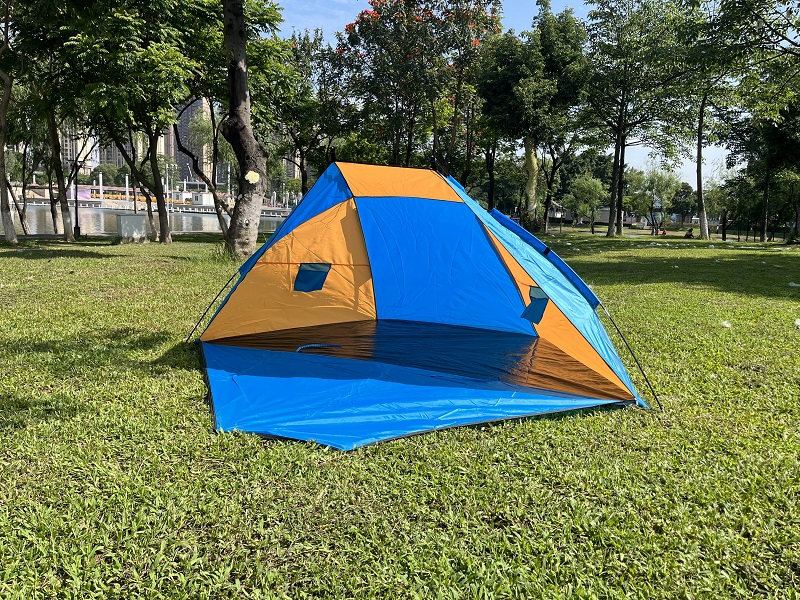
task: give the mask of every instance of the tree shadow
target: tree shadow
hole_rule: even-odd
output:
[[[91,372],[101,371],[108,380],[129,378],[131,374],[136,377],[157,377],[177,368],[199,370],[200,362],[196,351],[190,348],[188,344],[179,344],[164,355],[151,360],[136,358],[138,354],[162,345],[175,337],[173,333],[133,328],[118,328],[87,337],[43,341],[29,340],[15,343],[14,350],[30,368],[36,369],[43,379],[57,381],[69,378],[98,377]],[[13,391],[0,394],[0,429],[17,428],[52,419],[62,419],[74,417],[81,411],[80,402],[63,393],[50,395],[46,393],[37,396],[30,393]]]
[[[195,370],[200,371],[203,367],[200,353],[199,346],[193,342],[180,341],[169,349],[152,363],[167,366],[173,369]]]
[[[118,257],[120,255],[71,248],[67,249],[56,249],[36,247],[24,247],[13,250],[9,250],[0,252],[0,259],[4,258],[43,259],[50,260],[54,258],[93,259],[106,259]]]
[[[80,411],[77,405],[73,403],[64,402],[57,398],[49,397],[34,398],[6,392],[0,394],[0,431],[22,428],[31,424],[54,420],[63,420],[73,418],[78,415]]]
[[[680,247],[659,248],[660,254],[645,256],[608,257],[600,263],[595,259],[584,259],[567,251],[562,254],[566,260],[588,284],[608,285],[623,284],[628,285],[669,284],[682,287],[701,286],[714,288],[722,292],[743,294],[754,297],[800,299],[800,288],[789,286],[791,282],[800,284],[800,262],[796,252],[776,252],[754,254],[736,251],[740,249],[707,249],[708,257],[689,257],[676,254],[673,250],[686,250]]]

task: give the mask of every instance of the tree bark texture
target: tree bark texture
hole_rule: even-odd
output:
[[[762,213],[760,225],[760,242],[765,242],[766,240],[768,226],[769,212],[770,175],[770,171],[768,168],[765,174],[762,207]]]
[[[7,176],[5,179],[9,191],[10,197],[16,209],[24,235],[30,235],[30,232],[25,207],[21,206],[14,192],[12,184],[9,178]]]
[[[536,149],[537,145],[533,139],[529,137],[524,137],[524,155],[527,178],[524,189],[525,205],[526,211],[530,213],[534,220],[536,220],[538,207],[537,196],[537,189],[539,170],[538,160],[536,154]]]
[[[696,172],[697,200],[700,229],[700,239],[710,239],[707,214],[704,201],[702,172],[704,120],[707,98],[707,94],[704,94],[701,100],[699,112],[697,134]]]
[[[488,210],[491,211],[495,208],[495,165],[497,144],[495,142],[485,149],[485,163],[488,175],[488,189],[487,194]]]
[[[606,237],[613,237],[615,234],[615,221],[617,205],[617,190],[620,167],[619,163],[620,153],[620,134],[617,133],[615,144],[615,151],[612,169],[612,182],[609,200],[608,224]]]
[[[159,220],[159,241],[163,244],[172,244],[171,231],[169,223],[169,216],[164,194],[164,187],[160,172],[157,153],[154,151],[157,147],[158,133],[153,133],[148,135],[151,150],[149,154],[151,168],[153,175],[153,181],[154,187],[152,191],[155,196]]]
[[[627,142],[627,138],[623,136],[621,143],[618,174],[616,216],[615,214],[616,224],[616,235],[623,235],[623,208],[625,163],[625,154]]]
[[[6,160],[7,124],[7,113],[11,95],[12,84],[12,80],[10,75],[4,71],[0,71],[0,78],[3,82],[2,100],[0,98],[0,173],[7,173]],[[6,185],[2,184],[0,187],[0,213],[6,242],[17,245],[18,241],[10,208],[9,197],[9,191]],[[7,44],[5,44],[3,50],[7,49]]]
[[[6,157],[6,146],[8,133],[7,124],[7,117],[11,96],[13,80],[10,74],[4,70],[0,70],[0,79],[3,83],[2,97],[0,97],[0,173],[7,174]],[[5,239],[9,243],[17,245],[18,241],[12,218],[7,185],[0,183],[0,217],[2,221]],[[0,47],[0,57],[10,50],[10,26],[12,19],[14,0],[6,0],[5,5],[5,10],[2,33],[2,43]]]
[[[51,158],[58,191],[58,198],[62,220],[64,240],[70,242],[75,242],[73,231],[72,218],[69,208],[67,197],[67,192],[61,157],[61,146],[58,128],[54,114],[50,112],[47,118],[50,137],[51,154]]]
[[[224,22],[223,38],[228,63],[229,113],[222,126],[223,135],[233,148],[239,167],[239,192],[229,226],[226,247],[230,254],[241,257],[251,255],[256,247],[260,215],[266,181],[266,151],[254,136],[251,120],[251,111],[246,58],[246,31],[244,19],[243,0],[223,0]]]

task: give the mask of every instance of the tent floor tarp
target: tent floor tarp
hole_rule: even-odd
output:
[[[215,426],[222,431],[241,430],[274,437],[313,440],[321,444],[345,450],[380,441],[438,429],[607,405],[635,404],[635,400],[612,400],[535,388],[406,366],[356,359],[208,343],[201,343],[214,410]]]

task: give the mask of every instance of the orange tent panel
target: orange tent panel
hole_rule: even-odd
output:
[[[278,330],[334,323],[376,319],[376,308],[371,269],[354,201],[350,199],[331,208],[296,228],[291,235],[281,239],[264,253],[230,296],[201,338],[208,341]],[[323,263],[332,265],[322,288],[312,292],[294,291],[294,284],[301,263]]]
[[[347,163],[336,163],[347,183],[350,190],[355,197],[363,196],[368,197],[416,197],[457,202],[463,202],[450,185],[438,173],[429,170]]]
[[[621,398],[632,399],[633,395],[600,355],[557,306],[552,300],[548,303],[541,321],[534,327],[541,338],[562,351],[570,360],[561,366],[569,372],[570,377],[577,378],[581,377],[579,370],[575,368],[575,362],[579,363],[594,372],[586,375],[585,379],[596,379],[595,373],[606,379],[616,388],[622,391]],[[528,273],[492,233],[486,230],[486,232],[517,285],[526,307],[531,302],[529,293],[530,287],[539,287]]]

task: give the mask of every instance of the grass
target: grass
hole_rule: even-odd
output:
[[[772,245],[671,240],[656,247],[649,238],[607,240],[566,234],[546,239],[596,291],[624,331],[659,394],[665,411],[633,409],[594,412],[438,432],[342,453],[310,444],[212,432],[197,351],[182,340],[237,265],[220,258],[215,237],[184,237],[171,246],[32,242],[15,249],[0,245],[0,541],[0,598],[364,598],[626,598],[797,598],[800,585],[800,333],[800,287],[800,249]],[[647,389],[616,337],[615,341],[643,396]]]

